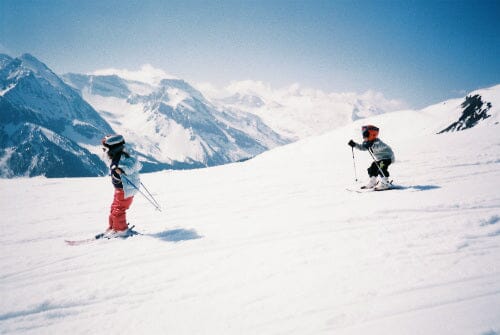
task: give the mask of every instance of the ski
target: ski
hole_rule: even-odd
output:
[[[107,240],[117,238],[126,239],[129,237],[137,235],[141,235],[140,233],[132,229],[136,226],[134,225],[129,228],[126,235],[117,235],[102,233],[96,235],[92,238],[83,239],[79,240],[65,240],[66,245],[74,246],[93,243],[100,240]]]
[[[347,191],[359,193],[380,192],[382,191],[399,190],[403,190],[407,188],[405,187],[404,187],[396,185],[391,185],[391,187],[383,189],[371,188],[360,189],[346,188]]]
[[[391,187],[383,189],[380,189],[374,188],[373,191],[378,192],[383,191],[387,191],[397,189],[396,187],[392,187],[391,185]]]
[[[92,238],[83,239],[79,240],[65,240],[66,245],[75,246],[84,244],[88,244],[94,242],[103,238],[105,234],[103,233],[101,233]]]

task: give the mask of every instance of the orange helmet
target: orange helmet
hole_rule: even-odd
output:
[[[362,135],[364,140],[367,141],[373,141],[378,138],[379,129],[378,127],[371,125],[365,125],[367,126],[362,126]]]

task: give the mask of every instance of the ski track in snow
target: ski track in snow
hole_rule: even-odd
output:
[[[7,334],[245,334],[468,334],[491,335],[500,333],[500,152],[499,126],[466,131],[459,134],[430,135],[387,141],[395,149],[398,160],[390,169],[392,177],[406,189],[383,192],[354,193],[344,191],[354,180],[351,150],[345,144],[351,135],[352,126],[267,152],[247,162],[200,170],[165,172],[143,175],[143,180],[162,204],[163,212],[156,212],[143,198],[136,197],[127,217],[144,236],[135,236],[125,240],[105,240],[74,247],[66,246],[63,239],[90,237],[105,229],[112,190],[108,178],[52,179],[41,178],[0,180],[0,210],[2,214],[0,244],[0,334]],[[364,181],[369,159],[362,153],[356,152],[358,178]]]

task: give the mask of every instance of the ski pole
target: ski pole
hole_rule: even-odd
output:
[[[351,147],[352,151],[353,162],[354,170],[355,178],[355,182],[358,182],[357,173],[356,165],[355,160],[354,151],[354,147]]]
[[[161,212],[161,208],[160,207],[157,203],[156,200],[154,202],[140,190],[140,188],[135,185],[123,172],[120,176],[124,177],[127,182],[131,185],[141,194],[155,207],[155,209]]]
[[[375,157],[371,149],[372,148],[368,148],[368,150],[373,159],[373,160],[379,171],[384,178],[387,178],[377,162]]]
[[[156,200],[150,192],[142,182],[140,182],[142,187],[144,188],[150,197],[154,202],[157,206],[158,207],[160,207],[159,203]]]

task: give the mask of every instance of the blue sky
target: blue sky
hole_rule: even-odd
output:
[[[279,1],[273,0],[221,1],[211,0],[147,1],[106,1],[0,0],[0,51],[15,57],[28,51],[58,73],[75,72],[91,72],[98,69],[113,68],[136,70],[147,63],[192,83],[206,81],[222,87],[233,80],[260,80],[278,88],[294,83],[328,92],[364,92],[369,89],[381,92],[388,98],[404,100],[410,107],[418,108],[453,97],[463,96],[466,92],[500,83],[500,0],[442,1]]]

